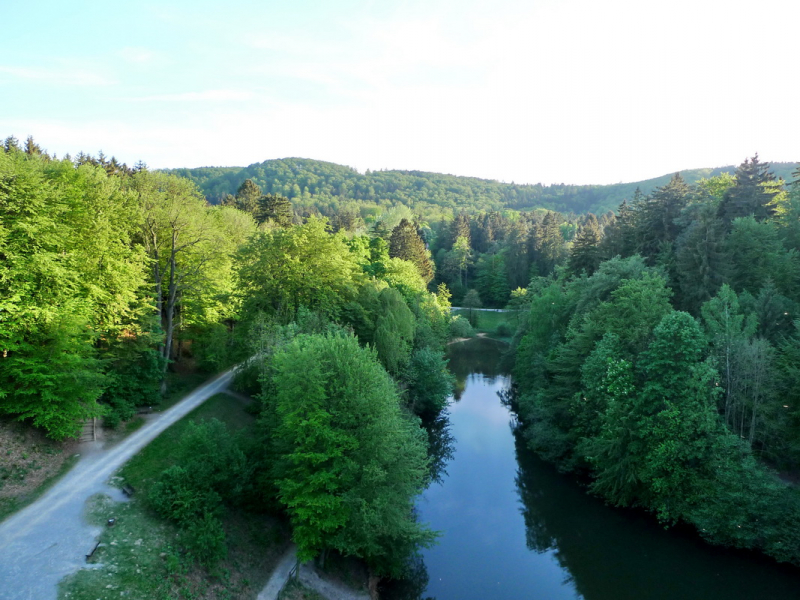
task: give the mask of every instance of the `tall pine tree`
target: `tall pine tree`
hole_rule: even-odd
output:
[[[596,270],[602,260],[600,250],[600,244],[602,235],[596,216],[590,213],[585,222],[580,228],[574,240],[570,251],[569,264],[570,271],[574,274],[579,274],[584,271],[590,276]]]
[[[736,182],[734,186],[728,189],[719,208],[719,215],[729,227],[733,220],[740,217],[752,216],[758,221],[763,221],[774,215],[776,210],[773,201],[776,194],[779,190],[775,177],[769,170],[771,164],[759,162],[757,152],[752,159],[747,159],[737,168],[735,176]]]
[[[416,265],[425,282],[428,283],[433,279],[434,269],[425,245],[414,224],[403,218],[400,223],[393,229],[390,239],[389,250],[390,257],[407,260]]]

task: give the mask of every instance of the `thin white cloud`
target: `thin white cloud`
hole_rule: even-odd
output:
[[[125,61],[131,64],[149,64],[158,58],[158,54],[150,49],[141,47],[125,47],[118,51],[118,55]]]
[[[53,68],[5,66],[0,65],[0,73],[13,78],[39,82],[49,85],[99,86],[113,85],[115,81],[101,74],[80,68],[75,68],[68,66]]]
[[[219,90],[209,90],[193,92],[187,92],[171,94],[162,94],[139,97],[130,99],[131,101],[140,102],[214,102],[245,101],[250,100],[255,96],[252,92],[240,90],[231,90],[221,89]]]

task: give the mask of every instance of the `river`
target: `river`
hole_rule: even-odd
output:
[[[551,599],[623,600],[800,599],[800,571],[755,554],[709,546],[690,531],[679,529],[664,530],[651,516],[637,511],[612,508],[590,495],[570,476],[561,474],[526,450],[521,436],[514,430],[515,415],[501,400],[499,393],[509,388],[510,379],[500,360],[503,346],[491,340],[479,339],[450,346],[450,363],[458,381],[456,392],[438,429],[439,445],[446,448],[439,482],[431,484],[418,503],[419,517],[442,534],[436,546],[423,552],[418,566],[416,586],[410,585],[394,598],[434,598],[438,600]]]

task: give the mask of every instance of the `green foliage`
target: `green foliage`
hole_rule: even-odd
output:
[[[771,223],[759,222],[751,216],[736,219],[732,225],[732,229],[726,241],[726,252],[730,258],[731,268],[729,282],[736,291],[747,291],[754,295],[771,279],[782,293],[790,297],[796,297],[800,280],[800,257],[794,249],[787,251],[782,245],[775,227]]]
[[[133,242],[138,218],[137,207],[131,196],[125,193],[118,178],[110,178],[103,169],[86,165],[76,168],[70,161],[53,161],[38,153],[0,152],[0,257],[0,350],[4,366],[0,375],[0,411],[30,421],[56,439],[77,435],[81,420],[100,415],[102,409],[95,403],[110,379],[105,376],[103,359],[114,359],[114,353],[105,342],[137,330],[135,323],[146,309],[142,296],[145,284],[144,253]]]
[[[503,321],[497,325],[494,332],[496,336],[501,337],[508,337],[514,333],[512,326],[507,322]]]
[[[78,436],[82,421],[100,415],[102,410],[96,402],[102,392],[106,380],[93,347],[94,336],[87,326],[84,306],[73,305],[75,310],[71,318],[67,315],[30,335],[13,347],[13,351],[3,361],[4,367],[0,376],[0,398],[4,412],[16,415],[18,419],[29,419],[33,425],[45,429],[49,437],[58,440]]]
[[[228,548],[224,529],[220,519],[209,513],[205,513],[188,523],[182,533],[181,539],[188,549],[192,557],[207,567],[211,567],[221,560],[227,557]]]
[[[398,376],[408,364],[413,344],[415,329],[415,317],[406,304],[401,294],[393,288],[385,288],[378,295],[378,309],[374,332],[374,345],[380,360],[388,372]]]
[[[109,405],[103,422],[108,426],[116,427],[120,421],[127,421],[135,415],[137,407],[155,405],[161,400],[160,389],[164,360],[158,351],[150,347],[137,347],[134,340],[124,340],[119,344],[123,347],[116,353],[116,359],[109,373],[108,382],[101,399]]]
[[[210,567],[227,554],[224,532],[219,517],[223,509],[223,500],[230,502],[240,502],[244,488],[249,482],[249,467],[237,439],[231,436],[226,426],[220,421],[214,419],[197,423],[189,423],[183,433],[175,455],[177,464],[163,471],[151,488],[148,498],[151,507],[163,517],[176,522],[181,528],[183,541],[197,560]]]
[[[757,221],[763,221],[773,215],[777,209],[774,205],[775,196],[778,190],[774,187],[775,177],[769,170],[770,164],[759,162],[757,153],[752,159],[747,159],[737,168],[735,176],[735,184],[726,190],[719,208],[720,215],[728,225],[736,219],[751,216]]]
[[[716,215],[717,210],[712,201],[701,205],[690,211],[692,220],[678,239],[676,253],[676,266],[678,274],[678,290],[680,294],[681,305],[696,313],[700,305],[708,300],[716,293],[729,271],[729,258],[724,247],[725,229],[723,223]]]
[[[447,361],[442,352],[429,348],[422,348],[414,351],[410,360],[405,377],[408,387],[408,393],[411,409],[418,415],[437,413],[445,407],[448,397],[452,394],[454,383],[454,377],[447,368]]]
[[[465,295],[462,301],[463,308],[469,309],[468,316],[471,326],[476,327],[478,317],[477,312],[472,309],[481,308],[483,305],[478,291],[474,289],[469,289]]]
[[[307,223],[290,228],[259,232],[250,239],[238,254],[237,277],[245,312],[254,314],[260,311],[290,321],[300,307],[304,306],[331,315],[337,315],[345,303],[354,297],[362,271],[341,234],[328,234],[324,220],[311,218]]]
[[[569,261],[569,268],[572,273],[579,274],[585,271],[589,276],[595,271],[601,262],[601,253],[600,246],[602,238],[599,225],[594,214],[589,214],[587,219],[578,231],[572,244]]]
[[[360,346],[355,337],[339,335],[313,335],[297,337],[274,356],[273,382],[276,393],[274,408],[277,425],[272,436],[276,454],[274,471],[279,497],[288,512],[301,559],[308,560],[327,548],[363,558],[379,573],[398,575],[406,558],[417,546],[432,541],[432,534],[413,518],[413,500],[424,484],[427,468],[424,434],[417,423],[402,412],[394,384],[378,362],[374,351]]]
[[[258,223],[270,222],[279,227],[289,227],[293,224],[294,214],[291,203],[288,198],[272,194],[267,194],[259,197],[256,204],[253,214]]]
[[[471,211],[502,211],[506,209],[528,210],[539,207],[566,212],[602,214],[617,207],[624,199],[632,197],[637,187],[646,194],[668,183],[672,174],[640,182],[602,186],[594,185],[524,185],[417,171],[375,171],[361,174],[348,167],[322,161],[294,158],[263,161],[246,167],[227,168],[175,169],[174,173],[191,178],[211,201],[217,201],[227,194],[232,194],[246,179],[252,178],[265,192],[287,196],[301,210],[316,209],[326,215],[343,199],[358,203],[365,218],[370,217],[370,211],[388,205],[410,207],[427,219],[456,209]],[[698,169],[683,172],[683,177],[690,183],[724,173],[734,173],[735,167],[712,169]],[[773,164],[775,173],[786,178],[797,167],[796,163]]]
[[[470,338],[475,336],[475,332],[468,319],[467,319],[460,315],[459,315],[452,318],[449,325],[451,338]]]
[[[477,291],[490,307],[501,308],[508,303],[510,292],[506,269],[505,253],[500,253],[486,255],[480,258],[477,263],[477,275],[476,279]]]
[[[414,224],[404,219],[392,230],[389,246],[389,254],[391,258],[399,258],[413,263],[417,268],[423,280],[427,283],[433,279],[434,270],[430,255]]]

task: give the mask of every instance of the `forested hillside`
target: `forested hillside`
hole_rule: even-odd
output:
[[[421,426],[438,419],[453,386],[443,351],[449,340],[473,335],[469,322],[450,315],[450,297],[465,305],[516,308],[513,324],[499,323],[496,334],[513,338],[517,408],[528,446],[566,471],[580,472],[591,481],[590,491],[617,505],[644,507],[667,525],[685,521],[711,542],[754,549],[800,565],[800,493],[794,484],[800,463],[800,169],[787,184],[756,156],[729,172],[688,180],[678,173],[647,193],[636,190],[612,212],[565,215],[558,212],[505,210],[545,195],[545,188],[434,175],[385,172],[361,176],[346,168],[310,161],[271,161],[243,181],[241,171],[205,171],[205,186],[226,176],[234,193],[213,206],[186,177],[83,155],[56,160],[30,140],[24,146],[9,137],[0,153],[0,413],[43,430],[55,440],[77,435],[82,420],[102,416],[111,427],[162,396],[177,365],[215,371],[254,356],[238,376],[238,388],[257,398],[258,433],[253,439],[221,441],[212,423],[190,440],[195,456],[210,456],[223,446],[230,461],[191,461],[164,471],[148,501],[154,511],[186,531],[186,547],[209,566],[226,550],[218,515],[225,510],[273,511],[287,519],[304,560],[333,551],[361,558],[379,575],[400,576],[410,555],[436,537],[414,517],[414,498],[437,474],[435,429]],[[276,177],[267,170],[294,173],[290,190]],[[443,219],[426,224],[421,209],[436,210]]]
[[[225,196],[234,194],[246,179],[252,179],[264,192],[287,197],[302,211],[315,209],[329,216],[342,204],[353,203],[367,219],[394,205],[403,204],[427,221],[436,221],[451,215],[453,211],[501,211],[505,209],[527,211],[538,208],[568,213],[588,213],[601,214],[614,209],[625,199],[631,199],[637,187],[645,194],[667,183],[672,174],[639,182],[608,185],[525,185],[418,171],[378,171],[361,174],[351,168],[327,162],[297,158],[266,160],[246,167],[207,167],[191,169],[175,169],[170,172],[193,180],[211,203],[221,202]],[[683,177],[689,184],[724,173],[734,174],[735,166],[681,171]],[[774,163],[772,168],[777,177],[788,180],[797,163]]]
[[[408,557],[436,536],[414,516],[413,500],[435,473],[428,458],[428,436],[419,418],[440,411],[452,388],[442,350],[452,334],[447,292],[428,292],[424,275],[414,263],[390,254],[390,239],[331,231],[324,218],[296,219],[290,204],[270,196],[255,204],[272,206],[270,213],[254,215],[233,206],[210,206],[190,180],[138,166],[132,169],[102,156],[55,159],[29,139],[25,146],[8,137],[0,156],[0,419],[23,421],[58,441],[77,436],[84,420],[101,417],[109,428],[131,418],[139,407],[157,404],[177,367],[214,373],[251,357],[240,371],[237,386],[257,399],[258,431],[247,439],[229,438],[220,423],[207,423],[192,431],[187,458],[161,473],[146,501],[150,509],[180,529],[183,551],[209,569],[228,552],[220,516],[226,511],[270,511],[289,521],[301,557],[308,559],[333,551],[362,559],[377,576],[400,576]]]
[[[722,175],[691,186],[678,175],[652,193],[623,206],[603,228],[592,215],[581,225],[567,254],[549,277],[534,277],[524,297],[531,304],[527,322],[518,332],[515,375],[520,391],[517,401],[529,447],[564,470],[582,472],[591,478],[590,491],[619,506],[639,506],[651,511],[666,525],[687,521],[712,543],[759,549],[779,559],[800,563],[800,491],[790,483],[800,468],[800,177],[798,170],[788,191],[771,175],[768,165],[753,157],[739,166],[734,177]]]

